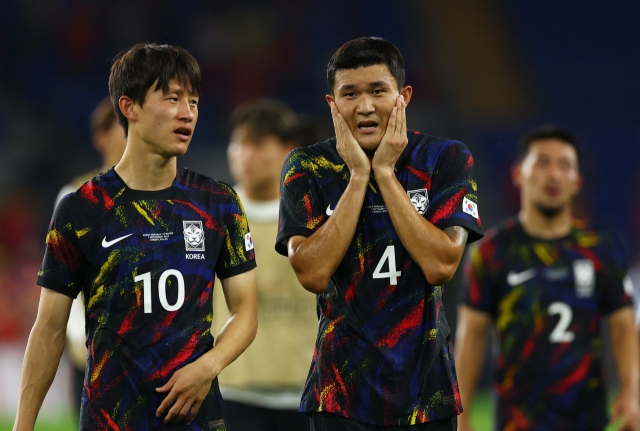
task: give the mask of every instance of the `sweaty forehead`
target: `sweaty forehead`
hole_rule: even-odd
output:
[[[368,86],[382,83],[392,87],[398,86],[397,85],[396,81],[386,64],[378,64],[370,66],[364,66],[353,69],[339,69],[335,75],[335,89],[339,91],[343,88],[348,87]]]

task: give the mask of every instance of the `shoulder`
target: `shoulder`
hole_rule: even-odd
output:
[[[336,141],[334,137],[326,141],[309,146],[296,148],[289,153],[286,158],[283,167],[282,178],[285,186],[292,180],[304,177],[308,179],[324,177],[333,173],[341,173],[344,167],[344,162],[336,150]]]
[[[613,259],[619,256],[626,260],[626,250],[619,236],[615,233],[609,230],[597,227],[585,226],[578,222],[573,231],[573,235],[579,248],[597,250],[602,258],[607,259]]]
[[[237,194],[232,186],[222,181],[217,180],[203,174],[184,168],[179,168],[178,174],[176,179],[175,186],[190,197],[198,199],[203,199],[212,198],[216,200],[227,199],[238,200]]]
[[[440,169],[450,164],[473,165],[473,159],[470,151],[464,143],[456,140],[432,136],[414,131],[407,131],[408,143],[404,153],[412,160],[416,162],[420,165],[430,167],[435,170],[436,166]]]

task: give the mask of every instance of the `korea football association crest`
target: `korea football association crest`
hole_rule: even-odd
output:
[[[185,245],[186,251],[205,251],[204,233],[202,221],[183,221],[184,235]]]
[[[577,297],[585,298],[593,296],[595,285],[595,268],[593,262],[589,259],[577,259],[573,261],[573,268],[575,284],[575,292]]]
[[[408,197],[409,195],[410,200],[414,207],[420,215],[424,215],[428,207],[429,203],[428,194],[427,189],[419,189],[415,190],[407,191]]]

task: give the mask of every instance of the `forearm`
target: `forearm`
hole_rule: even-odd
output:
[[[374,171],[376,180],[381,194],[386,204],[389,215],[400,240],[413,259],[421,268],[428,282],[433,285],[440,285],[449,281],[454,274],[459,264],[466,240],[462,244],[454,239],[422,217],[416,210],[392,170],[387,169]]]
[[[23,430],[33,430],[37,416],[47,392],[55,376],[65,343],[65,329],[53,330],[37,321],[30,334],[25,354],[22,371],[20,395],[14,427],[14,431]]]
[[[346,188],[329,219],[315,232],[309,237],[300,242],[289,241],[289,260],[301,284],[308,290],[315,293],[322,293],[326,288],[330,278],[335,272],[343,258],[353,238],[361,212],[369,180],[368,176],[352,176]]]
[[[487,333],[490,322],[490,317],[484,313],[471,309],[466,306],[460,306],[458,310],[458,322],[454,350],[459,390],[464,410],[468,413],[470,409],[477,384],[484,362],[484,355],[486,344]]]
[[[211,371],[212,375],[211,379],[215,378],[223,369],[240,356],[253,341],[257,332],[258,323],[256,311],[248,308],[230,315],[226,323],[218,335],[214,348],[208,352],[199,359],[208,363],[207,368]]]
[[[640,402],[640,373],[638,337],[633,321],[633,312],[631,307],[626,307],[615,312],[610,316],[609,321],[611,340],[611,345],[621,387],[621,392],[625,393],[627,397],[632,397],[636,402]]]

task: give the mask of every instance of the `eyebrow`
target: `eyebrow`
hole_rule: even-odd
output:
[[[381,87],[379,86],[389,87],[388,83],[384,81],[372,81],[374,82],[369,82],[364,85],[367,87]],[[353,84],[350,84],[346,85],[342,85],[339,87],[339,91],[344,91],[357,89],[359,85]]]

